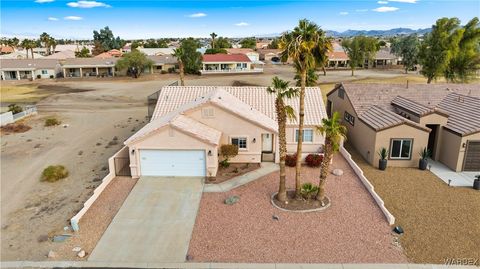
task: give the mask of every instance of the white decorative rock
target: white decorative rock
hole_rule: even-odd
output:
[[[74,252],[78,252],[81,251],[81,247],[75,247],[71,250]]]
[[[86,254],[84,250],[82,250],[76,255],[81,258],[85,257]]]
[[[334,169],[332,172],[333,175],[338,176],[342,176],[344,172],[342,171],[344,170],[338,169]]]
[[[54,251],[50,250],[48,253],[47,257],[50,258],[56,258],[57,256],[57,255]]]

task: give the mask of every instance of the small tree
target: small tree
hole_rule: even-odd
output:
[[[242,48],[246,48],[255,49],[256,47],[256,39],[252,37],[253,38],[247,38],[243,39],[240,43]]]
[[[397,56],[402,58],[402,61],[405,69],[405,73],[408,73],[408,70],[414,68],[415,64],[417,64],[418,60],[419,46],[420,44],[417,35],[410,35],[405,37],[394,39],[391,46],[391,52]]]
[[[215,48],[213,49],[207,49],[205,52],[205,54],[227,54],[227,50],[222,48]]]
[[[22,107],[21,107],[16,104],[12,104],[8,105],[8,111],[11,112],[13,113],[11,114],[15,114],[19,113],[23,111]]]
[[[145,54],[139,51],[136,50],[129,53],[124,54],[122,58],[116,62],[116,68],[119,70],[123,70],[127,69],[132,75],[134,78],[138,78],[145,68],[149,68],[153,65],[153,61],[147,58]]]
[[[351,39],[347,39],[343,40],[341,44],[349,58],[349,65],[352,72],[352,76],[354,76],[354,70],[359,66],[364,66],[365,61],[369,59],[369,63],[371,62],[379,48],[377,44],[377,40],[374,38],[362,36],[357,36]]]
[[[90,50],[84,46],[80,51],[75,52],[75,56],[78,58],[86,58],[90,57]]]
[[[181,58],[183,62],[186,74],[198,74],[200,69],[202,68],[202,54],[196,50],[200,47],[200,43],[196,40],[192,38],[189,38],[182,40],[180,48],[184,51]]]
[[[231,164],[229,162],[230,158],[232,158],[238,155],[238,147],[237,145],[229,144],[224,144],[226,145],[221,145],[220,149],[220,153],[224,158],[220,163],[221,166],[223,167],[227,167]]]

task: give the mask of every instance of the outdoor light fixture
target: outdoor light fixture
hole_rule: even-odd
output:
[[[131,154],[134,155],[135,153],[135,149],[132,149]]]
[[[251,142],[256,143],[256,138],[253,138],[253,141]]]
[[[212,151],[210,149],[208,152],[208,156],[212,156]]]
[[[462,148],[465,148],[466,147],[466,143],[463,143],[462,146]]]

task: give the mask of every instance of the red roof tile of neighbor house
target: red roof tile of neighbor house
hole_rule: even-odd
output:
[[[204,63],[213,62],[251,62],[251,60],[244,54],[207,54],[203,55],[203,61]]]
[[[334,51],[329,53],[328,58],[331,60],[347,60],[349,59],[346,53],[342,51]]]
[[[249,48],[229,48],[225,50],[228,52],[226,53],[231,54],[246,54],[252,52],[254,52],[254,50]]]
[[[116,57],[120,57],[124,54],[120,51],[115,49],[112,49],[112,50],[102,53],[94,57],[95,58],[107,58]]]
[[[0,53],[5,54],[9,53],[13,53],[14,51],[14,49],[12,47],[8,46],[0,46]]]

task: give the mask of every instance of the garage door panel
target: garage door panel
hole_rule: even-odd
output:
[[[205,176],[206,172],[205,163],[205,152],[202,150],[140,150],[140,162],[141,174],[144,176]]]
[[[464,171],[480,171],[480,141],[468,141],[467,144],[466,153],[465,151]]]

